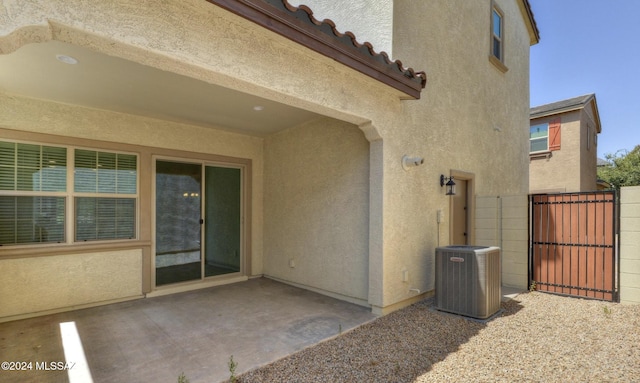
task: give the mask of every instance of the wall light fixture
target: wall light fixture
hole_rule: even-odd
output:
[[[440,178],[440,183],[441,187],[446,186],[447,188],[446,195],[452,196],[455,195],[455,187],[456,185],[454,181],[454,177],[453,176],[449,177],[445,177],[445,175],[441,175]]]

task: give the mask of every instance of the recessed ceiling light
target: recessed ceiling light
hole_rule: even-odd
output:
[[[78,63],[78,60],[73,57],[65,55],[59,54],[57,56],[56,54],[56,59],[61,62],[72,65],[74,65]]]
[[[259,105],[255,106],[253,108],[254,111],[260,111],[264,110],[264,107]]]

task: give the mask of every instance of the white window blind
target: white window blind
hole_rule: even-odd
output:
[[[66,190],[66,148],[7,142],[0,142],[0,190],[60,192]]]
[[[60,242],[65,242],[64,227],[65,197],[34,197],[0,196],[0,245]]]
[[[135,231],[137,175],[137,159],[135,155],[75,149],[75,175],[74,188],[77,195],[75,199],[76,227],[76,241],[83,241],[113,239],[129,239],[135,237]]]
[[[130,239],[134,237],[135,233],[135,198],[103,198],[79,197],[75,199],[76,207],[76,221],[77,225],[76,236],[76,241],[82,241],[112,239]]]
[[[65,242],[65,212],[66,198],[59,192],[65,192],[67,175],[66,159],[67,153],[66,148],[9,142],[0,142],[0,200],[0,245],[28,244],[58,242]]]
[[[72,166],[67,166],[68,148],[27,143],[0,141],[0,246],[48,243],[65,243],[70,240],[81,241],[127,239],[136,238],[137,196],[137,155],[77,149],[71,151],[70,159]],[[73,175],[74,190],[67,190],[67,181]],[[66,217],[67,207],[70,203],[74,217]],[[75,220],[74,225],[66,225],[67,218]],[[74,233],[66,232],[73,227]]]
[[[136,194],[137,166],[137,160],[135,155],[122,154],[84,150],[77,149],[75,152],[75,192],[101,193],[116,194]]]

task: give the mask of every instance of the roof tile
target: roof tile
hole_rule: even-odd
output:
[[[586,105],[596,94],[589,94],[580,96],[569,99],[564,100],[542,105],[530,108],[530,116],[533,118],[552,112],[559,112],[567,110],[572,110],[577,107],[581,107]]]
[[[416,71],[412,68],[405,68],[400,60],[391,60],[386,52],[376,52],[372,44],[368,42],[360,43],[352,32],[348,32],[342,33],[338,31],[334,22],[330,19],[318,20],[313,16],[313,12],[307,5],[293,6],[286,0],[264,0],[269,4],[296,17],[295,18],[308,24],[339,42],[349,49],[352,49],[365,55],[395,72],[412,81],[419,84],[421,88],[425,88],[427,79],[425,71]]]

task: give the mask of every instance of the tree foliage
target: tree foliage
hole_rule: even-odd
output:
[[[614,188],[619,190],[623,186],[636,186],[640,185],[640,144],[630,152],[623,150],[619,151],[614,154],[606,154],[605,158],[609,163],[609,165],[599,167],[597,171],[598,178],[610,183]]]

